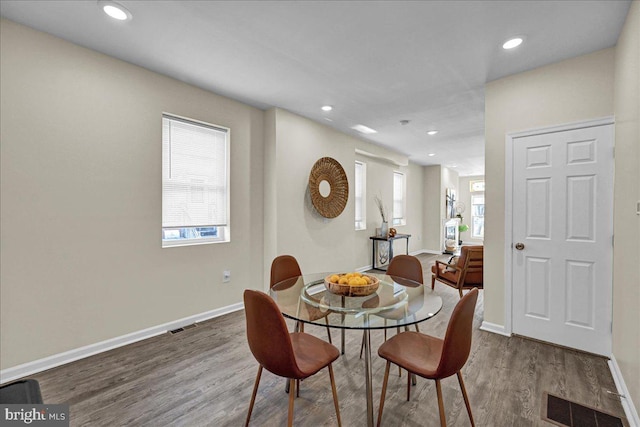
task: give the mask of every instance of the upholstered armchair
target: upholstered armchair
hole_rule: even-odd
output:
[[[440,261],[436,261],[435,265],[432,266],[432,289],[434,289],[436,280],[447,285],[457,289],[462,299],[462,289],[478,288],[483,289],[483,246],[462,246],[459,258],[448,264]]]

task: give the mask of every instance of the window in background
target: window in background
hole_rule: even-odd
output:
[[[355,161],[355,181],[354,185],[355,201],[355,230],[366,230],[366,164],[358,161]]]
[[[163,114],[162,141],[162,247],[167,247],[230,241],[229,218],[229,129]]]
[[[392,225],[406,225],[405,210],[406,206],[405,199],[406,190],[405,179],[405,175],[402,173],[394,171],[393,184],[393,214]]]
[[[478,238],[483,239],[484,235],[484,195],[471,195],[472,207],[472,238]]]
[[[475,181],[470,181],[470,192],[484,192],[485,190],[485,181],[483,180],[477,180]]]

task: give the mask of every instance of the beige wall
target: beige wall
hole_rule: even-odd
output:
[[[459,200],[465,204],[465,210],[463,214],[463,224],[468,225],[469,229],[465,232],[460,233],[460,238],[466,243],[479,244],[483,244],[483,239],[473,238],[471,237],[472,217],[472,210],[470,186],[470,182],[473,181],[484,180],[484,175],[477,176],[471,176],[459,177]],[[474,192],[473,195],[483,195],[483,192]]]
[[[405,173],[407,181],[407,219],[407,225],[396,227],[399,233],[411,234],[409,251],[421,250],[422,218],[422,167],[412,164],[401,166],[380,158],[356,154],[356,149],[406,164],[406,159],[394,153],[281,109],[272,109],[267,112],[266,122],[274,122],[266,126],[275,129],[275,163],[266,165],[268,181],[276,183],[274,189],[265,192],[273,200],[264,200],[271,220],[269,227],[273,227],[278,231],[271,237],[276,240],[265,244],[271,249],[266,253],[265,262],[267,266],[276,255],[286,253],[296,256],[303,272],[319,272],[337,269],[350,270],[371,265],[371,237],[380,225],[381,220],[372,197],[377,194],[384,200],[389,214],[391,213],[394,170]],[[342,165],[348,177],[350,197],[344,212],[334,219],[323,218],[313,209],[308,192],[308,179],[313,164],[320,158],[326,156],[334,158]],[[367,164],[367,197],[366,230],[355,230],[354,219],[355,211],[353,200],[354,163],[357,159]],[[397,253],[404,253],[405,241],[398,241],[394,247]]]
[[[0,370],[240,302],[244,288],[266,288],[270,262],[277,254],[296,254],[304,271],[350,270],[370,265],[370,239],[379,223],[371,195],[376,192],[391,206],[394,169],[407,175],[407,226],[397,227],[399,232],[412,234],[410,252],[422,250],[423,170],[403,156],[277,108],[264,112],[2,19],[1,30],[1,193]],[[161,113],[175,114],[231,128],[231,243],[161,249]],[[352,187],[356,147],[374,155],[363,159],[368,163],[368,230],[355,232],[353,197],[339,218],[321,218],[311,206],[307,188],[309,171],[319,157],[332,156],[342,163]],[[232,270],[232,283],[222,285],[222,270]]]
[[[640,405],[640,309],[640,217],[636,213],[636,204],[640,198],[640,2],[633,1],[616,48],[615,63],[616,67],[615,78],[616,149],[615,166],[614,221],[615,244],[614,257],[613,332],[613,352],[624,377],[632,399],[636,406]]]
[[[505,325],[505,294],[504,261],[505,233],[504,229],[505,213],[505,137],[507,133],[613,115],[614,47],[574,58],[488,83],[485,88],[485,180],[486,184],[485,199],[485,278],[484,315],[485,321],[499,325]]]
[[[444,211],[444,197],[442,194],[442,167],[438,165],[424,167],[424,185],[423,218],[424,249],[433,252],[441,252],[443,248],[442,216]]]
[[[1,182],[0,357],[2,369],[239,302],[245,288],[261,288],[263,256],[263,112],[258,110],[2,19],[0,27],[0,86]],[[231,243],[161,249],[161,114],[167,112],[231,128]],[[222,285],[222,270],[232,270],[232,283]]]

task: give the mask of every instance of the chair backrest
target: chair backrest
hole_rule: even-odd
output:
[[[244,290],[244,301],[246,321],[246,328],[248,343],[251,351],[258,363],[266,369],[276,375],[288,378],[294,378],[299,377],[300,371],[297,365],[291,339],[284,319],[273,299],[265,293],[253,290]]]
[[[457,266],[463,269],[462,271],[465,276],[462,283],[465,284],[477,284],[481,285],[483,282],[483,246],[479,245],[477,246],[463,246],[461,249],[461,254],[458,260]]]
[[[423,272],[421,262],[416,257],[408,255],[398,255],[393,257],[387,269],[387,275],[411,280],[423,284]]]
[[[296,277],[302,275],[298,262],[292,255],[281,255],[274,259],[271,266],[270,288],[276,284],[290,278]]]
[[[478,295],[478,290],[474,288],[461,298],[454,309],[448,325],[444,341],[441,359],[437,371],[438,378],[445,378],[454,374],[460,370],[466,362],[470,353],[472,333],[473,318]]]

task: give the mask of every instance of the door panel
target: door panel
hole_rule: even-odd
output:
[[[550,239],[551,209],[551,182],[549,178],[535,178],[533,179],[527,179],[526,184],[527,205],[536,207],[535,212],[526,211],[527,219],[527,232],[526,234],[528,238],[533,238]]]
[[[527,308],[526,315],[548,320],[550,315],[550,303],[549,299],[550,291],[550,259],[527,257],[526,278],[525,284],[526,288],[526,306]]]
[[[580,240],[594,242],[595,238],[595,208],[596,178],[593,174],[589,176],[573,176],[567,178],[567,222],[566,227],[568,240]]]
[[[566,263],[567,278],[566,309],[566,322],[575,326],[579,326],[593,328],[594,324],[594,300],[595,288],[594,265],[593,263],[568,260]]]
[[[512,286],[513,332],[522,335],[598,354],[609,356],[611,352],[612,237],[613,181],[613,124],[566,131],[520,137],[513,140],[513,243],[525,244],[522,250],[513,249]]]

